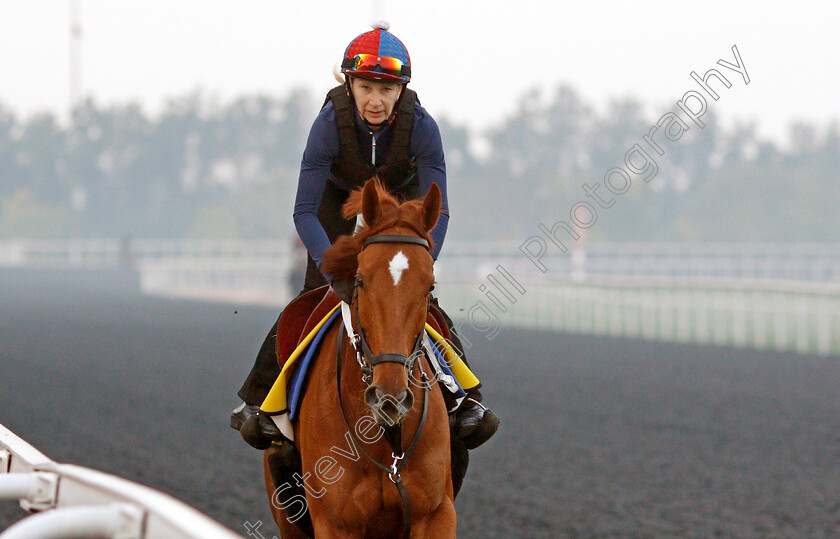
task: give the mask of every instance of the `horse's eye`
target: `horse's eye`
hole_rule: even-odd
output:
[[[364,288],[364,283],[361,275],[357,275],[355,281],[355,287],[358,288]]]
[[[435,289],[435,284],[433,283],[429,288],[429,293],[433,292]]]

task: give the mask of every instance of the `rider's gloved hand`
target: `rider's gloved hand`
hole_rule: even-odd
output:
[[[352,303],[353,287],[353,282],[352,278],[344,278],[346,279],[335,278],[330,274],[325,272],[321,266],[321,263],[318,263],[318,268],[321,273],[330,284],[331,287],[338,297],[343,301],[348,304]]]
[[[343,301],[348,304],[352,303],[353,289],[354,289],[352,279],[336,279],[332,281],[331,286],[338,297]]]

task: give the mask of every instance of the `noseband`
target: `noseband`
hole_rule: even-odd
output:
[[[407,372],[412,372],[420,352],[423,342],[424,333],[422,330],[417,337],[411,355],[407,356],[395,353],[389,353],[373,354],[368,345],[363,328],[359,322],[358,327],[358,333],[355,335],[357,343],[354,347],[356,350],[356,358],[362,371],[362,380],[368,387],[372,384],[373,369],[376,365],[389,362],[401,364],[406,367]],[[359,320],[358,309],[358,304],[356,304],[356,319]]]
[[[425,333],[422,328],[416,339],[411,356],[393,353],[373,354],[369,347],[360,321],[358,309],[358,277],[353,290],[352,302],[355,306],[355,313],[359,332],[353,331],[350,308],[346,303],[342,301],[342,314],[347,334],[356,354],[356,358],[362,370],[362,380],[368,388],[372,382],[373,366],[383,363],[390,362],[405,365],[409,373],[413,370],[415,363],[419,363],[424,393],[422,414],[414,437],[407,450],[403,453],[401,426],[398,424],[385,430],[385,437],[392,450],[393,464],[387,466],[374,459],[365,449],[350,426],[344,411],[341,394],[341,372],[344,340],[342,331],[338,331],[336,376],[339,408],[348,431],[360,452],[368,459],[387,474],[398,490],[403,506],[403,538],[408,539],[411,531],[411,505],[400,475],[418,442],[427,418],[429,395],[429,378],[418,361]],[[392,243],[421,245],[428,250],[430,246],[427,240],[414,235],[372,235],[364,241],[362,249],[373,243]]]

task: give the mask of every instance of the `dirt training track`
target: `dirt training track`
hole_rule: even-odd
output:
[[[502,417],[502,428],[493,441],[473,452],[471,470],[457,503],[460,537],[654,536],[667,537],[840,536],[840,359],[594,338],[504,329],[493,342],[477,342],[468,354],[485,385],[486,400]],[[261,533],[269,539],[275,532],[261,484],[261,456],[226,425],[229,409],[236,405],[235,394],[276,312],[268,309],[155,299],[140,296],[122,276],[75,277],[2,271],[0,275],[0,421],[54,460],[88,466],[149,485],[184,500],[244,535],[244,522],[264,521]],[[14,502],[0,502],[0,530],[24,515]]]

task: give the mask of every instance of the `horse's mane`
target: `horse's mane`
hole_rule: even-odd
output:
[[[387,191],[376,177],[375,186],[381,209],[381,216],[374,224],[368,224],[356,230],[355,234],[342,236],[323,254],[321,270],[336,279],[342,279],[354,276],[357,270],[358,262],[357,258],[363,247],[364,240],[385,230],[399,225],[410,228],[420,237],[429,242],[430,250],[434,248],[433,240],[423,226],[422,199],[401,202]],[[343,216],[348,219],[355,217],[362,209],[362,187],[351,193],[342,210]]]

